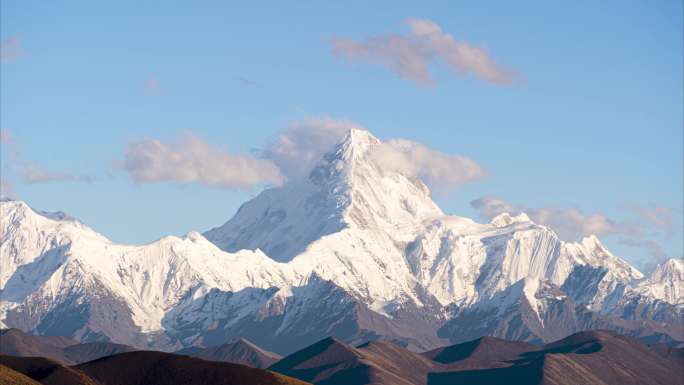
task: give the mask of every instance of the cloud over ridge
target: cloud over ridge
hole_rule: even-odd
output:
[[[508,213],[514,215],[525,213],[536,223],[553,229],[561,239],[568,241],[574,241],[582,237],[591,235],[619,237],[617,242],[624,245],[643,249],[649,254],[652,260],[648,265],[665,262],[667,256],[661,245],[651,238],[664,236],[668,237],[674,232],[681,230],[681,224],[674,218],[677,210],[657,205],[652,207],[637,205],[628,205],[622,208],[628,213],[636,214],[637,220],[615,220],[601,213],[585,213],[577,208],[545,207],[533,208],[521,206],[496,197],[484,196],[470,202],[471,207],[475,209],[482,218],[489,220],[502,213]]]
[[[95,178],[88,175],[77,175],[73,173],[65,171],[53,171],[46,168],[40,164],[26,159],[21,150],[19,141],[7,130],[0,130],[0,144],[4,145],[10,154],[9,162],[11,167],[16,169],[24,182],[31,184],[53,182],[77,182],[90,183],[94,182]],[[10,182],[5,180],[5,185],[10,186]]]
[[[265,143],[264,148],[252,154],[231,154],[188,132],[175,142],[164,142],[154,139],[147,139],[129,143],[125,149],[122,167],[136,183],[173,182],[181,184],[196,183],[208,186],[233,189],[249,190],[258,186],[279,186],[287,181],[306,177],[323,155],[331,150],[351,128],[366,130],[359,124],[349,120],[326,117],[308,117],[292,123]],[[370,151],[369,160],[385,171],[398,172],[410,177],[420,179],[432,187],[452,189],[463,183],[483,178],[487,174],[475,161],[464,156],[447,154],[430,148],[426,145],[404,139],[391,139],[374,146]]]
[[[304,176],[322,156],[325,152],[330,151],[337,142],[352,128],[362,128],[362,126],[347,119],[336,119],[329,117],[309,117],[293,122],[286,128],[279,132],[275,138],[268,141],[262,152],[262,156],[273,161],[288,179],[296,179]]]

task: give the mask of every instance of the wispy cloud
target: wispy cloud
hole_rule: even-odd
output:
[[[667,261],[668,257],[665,251],[658,242],[651,239],[639,238],[629,238],[623,237],[617,241],[623,245],[640,249],[645,250],[649,257],[649,260],[645,261],[643,267],[645,271],[649,271],[656,267],[657,265]]]
[[[92,183],[95,177],[84,175],[77,175],[73,173],[64,171],[52,171],[35,162],[27,160],[22,153],[20,143],[11,133],[6,130],[0,130],[0,142],[10,154],[9,162],[11,167],[17,170],[24,182],[31,184],[53,182],[75,182]]]
[[[564,240],[575,240],[581,237],[593,234],[598,236],[615,234],[621,231],[619,225],[601,213],[587,214],[576,208],[560,208],[554,207],[532,208],[517,205],[496,197],[481,197],[471,202],[471,207],[477,210],[482,217],[489,220],[498,215],[505,212],[513,215],[517,215],[524,212],[536,223],[552,228]]]
[[[20,40],[17,36],[11,36],[1,41],[0,46],[0,62],[5,63],[13,62],[19,58],[23,55],[23,49]]]
[[[400,77],[421,86],[428,86],[434,84],[434,80],[430,71],[429,67],[432,62],[440,62],[446,65],[448,69],[455,73],[465,75],[472,74],[492,84],[501,85],[508,85],[519,81],[520,77],[517,72],[506,68],[497,63],[489,54],[485,48],[475,46],[467,42],[458,40],[444,31],[435,21],[424,19],[408,19],[406,22],[410,29],[408,35],[392,34],[369,38],[364,41],[358,42],[348,38],[334,37],[330,41],[334,53],[351,61],[360,60],[379,64],[385,66]]]
[[[57,172],[48,170],[37,164],[33,163],[26,163],[22,165],[21,172],[22,178],[26,183],[30,184],[52,182],[73,182],[94,183],[94,177],[85,175],[76,175],[69,172]]]
[[[626,209],[636,214],[639,220],[644,224],[665,233],[667,237],[671,237],[682,229],[681,219],[682,217],[682,211],[659,205],[646,206],[634,204],[625,205]]]
[[[284,179],[279,170],[272,161],[245,154],[231,154],[201,139],[192,133],[188,132],[175,142],[167,143],[151,139],[129,143],[125,150],[125,157],[123,163],[123,167],[133,180],[139,183],[162,182],[174,182],[182,184],[197,183],[208,186],[248,190],[260,185],[278,185],[283,183]]]

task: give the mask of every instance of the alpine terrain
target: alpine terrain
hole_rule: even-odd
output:
[[[383,144],[366,130],[351,129],[305,177],[265,191],[243,205],[230,221],[203,234],[194,231],[181,238],[170,236],[146,245],[118,245],[67,214],[37,211],[21,201],[5,200],[0,203],[0,326],[39,335],[68,336],[79,342],[111,342],[136,348],[168,351],[215,347],[244,338],[269,351],[286,355],[329,336],[351,345],[382,339],[415,350],[427,350],[488,336],[534,343],[548,343],[588,329],[607,329],[648,341],[676,346],[684,341],[684,261],[672,258],[647,276],[608,250],[595,235],[576,242],[563,242],[551,229],[534,223],[525,215],[502,214],[486,224],[444,213],[434,202],[423,181],[380,167],[373,152]]]

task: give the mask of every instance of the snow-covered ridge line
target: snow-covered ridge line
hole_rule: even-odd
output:
[[[145,245],[122,245],[114,243],[72,217],[37,212],[21,201],[0,202],[0,323],[40,333],[66,333],[82,339],[110,338],[138,346],[169,346],[199,343],[220,330],[229,335],[270,317],[281,317],[276,332],[285,334],[305,322],[305,314],[320,305],[322,297],[331,296],[329,312],[335,314],[353,301],[375,314],[364,316],[392,319],[401,311],[431,311],[436,320],[442,320],[448,306],[455,304],[461,309],[486,307],[509,292],[512,305],[522,293],[541,321],[547,308],[545,296],[572,298],[596,312],[614,313],[622,309],[621,294],[636,301],[660,302],[678,306],[683,303],[681,285],[684,278],[681,260],[667,263],[646,279],[639,271],[608,251],[594,235],[575,243],[562,242],[551,229],[535,224],[525,215],[502,214],[484,225],[467,218],[445,215],[430,198],[430,191],[421,181],[376,166],[368,153],[381,142],[365,130],[352,130],[305,178],[263,192],[243,205],[231,220],[203,235],[192,231],[182,238],[170,236]],[[510,291],[522,282],[521,291]]]

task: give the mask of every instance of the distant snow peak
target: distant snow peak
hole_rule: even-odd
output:
[[[369,131],[358,128],[350,128],[346,135],[341,139],[340,147],[343,151],[344,159],[358,159],[364,157],[373,146],[381,143],[379,139],[372,135]]]
[[[517,223],[531,222],[531,219],[524,213],[514,216],[506,212],[498,215],[492,219],[490,223],[496,227],[503,227],[508,226],[512,224]]]
[[[659,280],[665,277],[676,275],[683,276],[684,278],[684,259],[672,258],[665,262],[658,265],[654,271],[652,275],[653,279]]]

